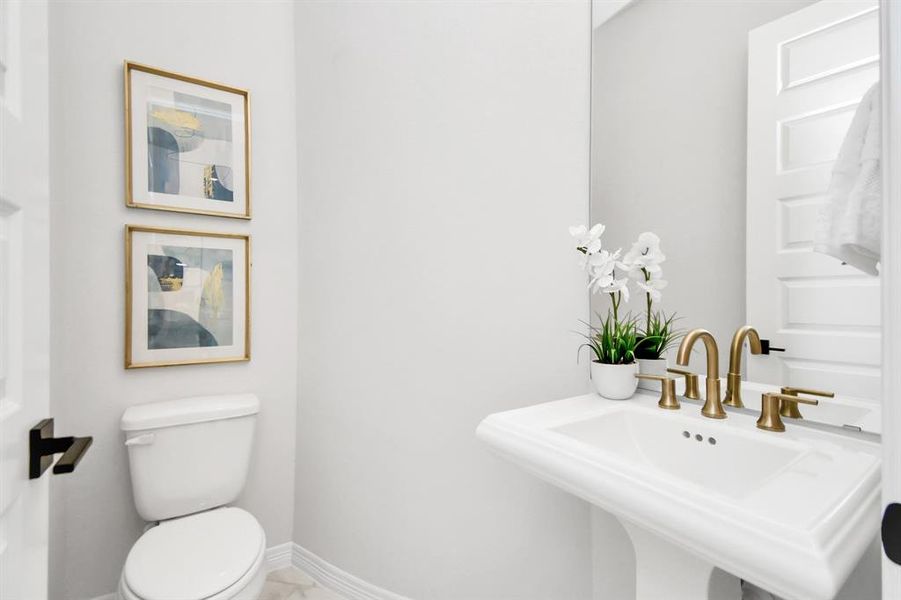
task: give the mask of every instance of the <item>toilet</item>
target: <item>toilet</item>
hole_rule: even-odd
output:
[[[240,493],[246,480],[259,401],[252,393],[189,398],[134,406],[127,409],[120,420],[128,453],[134,499],[138,514],[150,524],[128,553],[120,579],[118,594],[119,600],[257,600],[265,579],[264,559],[266,544],[264,531],[253,515],[239,508],[228,506]]]

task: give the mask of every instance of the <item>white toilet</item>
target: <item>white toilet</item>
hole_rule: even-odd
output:
[[[241,394],[190,398],[135,406],[125,410],[120,427],[125,432],[135,504],[142,518],[153,523],[132,547],[126,559],[119,586],[119,600],[257,600],[266,576],[263,566],[266,544],[264,532],[255,518],[243,509],[225,506],[236,499],[245,484],[259,402],[253,394]]]

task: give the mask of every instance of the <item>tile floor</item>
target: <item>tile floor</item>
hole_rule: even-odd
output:
[[[269,573],[259,600],[344,600],[344,598],[336,593],[319,585],[315,580],[299,569],[292,567],[288,567]]]

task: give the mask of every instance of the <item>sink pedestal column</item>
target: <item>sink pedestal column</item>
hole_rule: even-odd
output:
[[[740,600],[742,595],[740,579],[716,567],[693,554],[674,545],[657,535],[629,522],[621,521],[633,543],[636,559],[636,600],[659,600],[663,598],[670,600]]]

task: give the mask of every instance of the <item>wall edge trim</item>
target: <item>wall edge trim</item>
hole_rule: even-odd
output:
[[[389,591],[363,580],[343,570],[296,543],[293,543],[292,565],[304,571],[320,584],[350,600],[412,600],[408,598]]]

